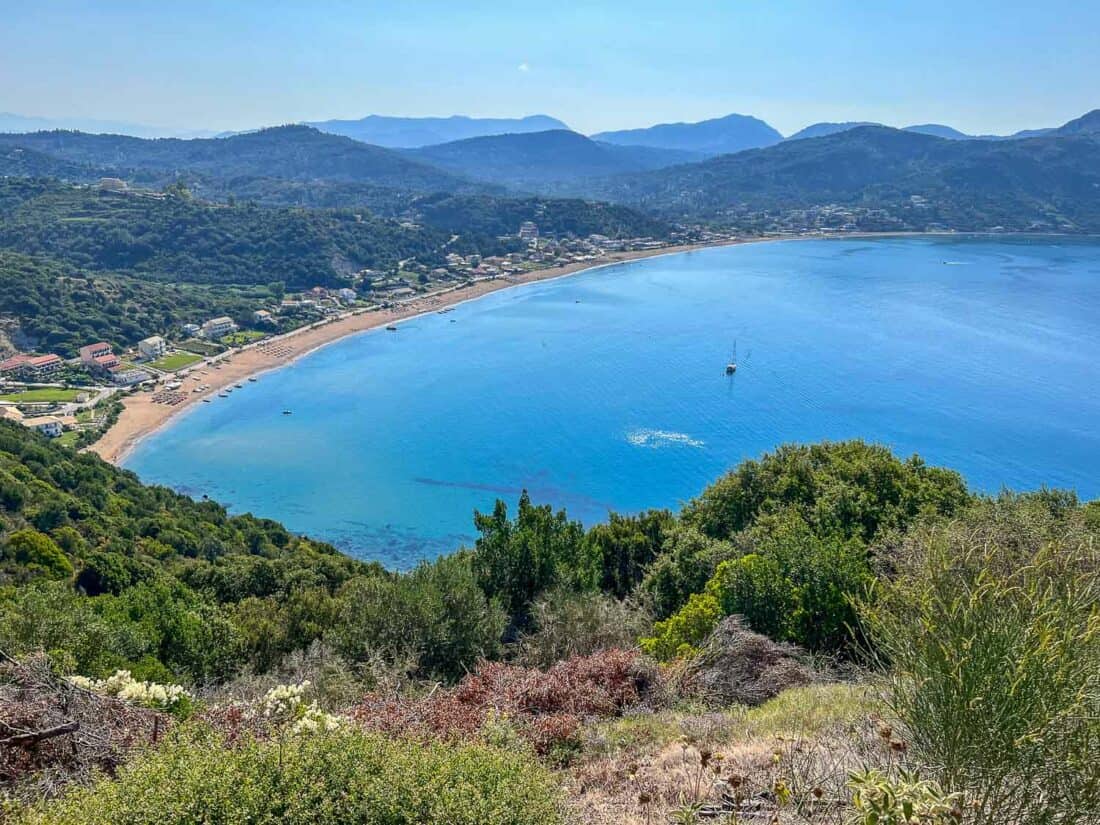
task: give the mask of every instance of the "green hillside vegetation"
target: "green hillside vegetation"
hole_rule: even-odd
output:
[[[533,133],[484,136],[408,150],[407,155],[466,177],[519,188],[554,182],[605,176],[626,172],[660,168],[699,159],[697,155],[687,152],[643,146],[623,146],[599,142],[565,129]]]
[[[343,210],[307,210],[215,205],[195,200],[182,190],[158,197],[112,194],[45,181],[7,181],[0,185],[0,246],[29,254],[45,254],[80,268],[127,273],[154,280],[218,284],[254,284],[281,281],[290,289],[339,284],[360,267],[387,268],[410,256],[432,261],[449,236],[436,230],[401,227],[395,222]]]
[[[635,595],[649,603],[662,626],[730,566],[768,558],[767,575],[718,600],[724,612],[749,612],[778,588],[789,588],[790,624],[767,625],[763,616],[749,615],[762,631],[830,653],[850,652],[853,613],[844,598],[861,593],[873,572],[869,545],[921,518],[948,516],[971,501],[959,476],[858,443],[784,449],[759,464],[750,462],[706,491],[678,517],[656,513],[620,518],[587,531],[564,514],[522,498],[513,517],[503,502],[474,520],[480,537],[472,549],[396,576],[346,558],[325,545],[292,536],[275,523],[245,516],[232,518],[212,502],[195,502],[160,488],[148,488],[90,455],[75,455],[10,425],[4,433],[3,505],[6,529],[39,548],[34,556],[4,552],[0,573],[14,589],[0,620],[0,648],[20,652],[39,646],[69,657],[81,670],[98,676],[117,667],[151,667],[183,679],[224,678],[243,663],[263,669],[322,636],[352,660],[408,661],[422,677],[454,678],[532,627],[536,604],[546,592]],[[808,542],[815,550],[801,562],[795,559]],[[804,581],[815,570],[819,576],[812,589]]]
[[[139,483],[133,475],[0,421],[0,649],[10,658],[0,686],[51,678],[10,669],[10,662],[47,652],[54,672],[181,683],[193,692],[172,714],[194,717],[153,749],[110,757],[123,763],[117,774],[51,803],[18,809],[27,822],[154,822],[193,799],[212,817],[345,822],[558,821],[555,785],[562,784],[583,822],[629,810],[637,823],[716,803],[705,754],[729,751],[724,767],[763,810],[797,812],[804,822],[831,822],[854,800],[913,800],[942,812],[936,823],[1086,822],[1100,799],[1100,777],[1089,755],[1100,718],[1099,503],[1082,506],[1071,493],[1050,491],[985,498],[970,494],[958,474],[857,441],[783,448],[732,470],[676,514],[657,510],[587,528],[523,495],[514,513],[502,502],[473,520],[479,536],[474,546],[400,574],[354,560],[271,522]],[[755,711],[700,705],[689,677],[719,620],[729,613],[774,641],[798,643],[868,682],[792,689]],[[254,719],[247,708],[283,695],[277,707],[293,709],[284,728],[270,709]],[[631,649],[639,640],[666,665],[657,670]],[[134,694],[155,707],[159,688],[138,685]],[[27,714],[61,688],[38,687]],[[376,809],[382,786],[394,803]],[[1052,791],[1019,794],[1020,784]]]
[[[71,163],[101,168],[102,174],[127,178],[137,175],[144,181],[171,182],[182,172],[227,178],[262,175],[293,180],[326,180],[351,181],[414,191],[479,191],[479,187],[447,172],[425,165],[394,151],[302,126],[282,126],[224,138],[198,139],[145,139],[126,136],[60,131],[0,135],[0,147],[25,147]]]
[[[802,209],[828,204],[892,210],[918,228],[934,223],[957,229],[986,229],[997,226],[1025,231],[1038,221],[1050,228],[1066,225],[1077,231],[1097,231],[1100,226],[1100,205],[1095,193],[1100,180],[1100,142],[1095,135],[1057,136],[1008,141],[950,140],[877,126],[865,126],[819,138],[784,142],[775,146],[717,157],[703,162],[615,178],[583,188],[583,193],[667,215],[731,219],[746,211]],[[912,204],[913,195],[926,199],[927,205]]]
[[[416,198],[407,207],[419,223],[438,229],[450,229],[476,241],[478,248],[489,247],[488,241],[502,235],[513,235],[524,221],[535,221],[543,235],[586,237],[595,233],[613,238],[666,237],[671,227],[667,223],[629,208],[604,202],[553,198],[504,198],[491,196],[435,194]]]
[[[23,349],[56,352],[65,357],[74,357],[81,346],[101,339],[120,349],[151,335],[175,333],[181,324],[226,314],[241,320],[249,319],[255,307],[274,298],[266,286],[220,287],[182,283],[154,282],[112,273],[88,273],[51,259],[0,250],[0,323],[4,323],[9,338]]]

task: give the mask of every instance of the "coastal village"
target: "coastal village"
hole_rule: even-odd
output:
[[[129,348],[119,348],[106,341],[88,341],[73,358],[52,352],[8,351],[0,362],[0,416],[74,445],[85,446],[94,441],[117,420],[123,397],[143,396],[169,416],[172,408],[198,399],[208,403],[243,386],[230,384],[220,372],[232,355],[249,350],[264,359],[261,370],[301,354],[303,347],[286,345],[305,341],[301,334],[356,316],[367,316],[355,329],[377,326],[387,321],[429,311],[492,289],[632,257],[640,257],[683,246],[732,242],[732,235],[697,230],[668,238],[546,237],[535,222],[524,221],[510,240],[519,239],[521,250],[498,256],[447,254],[444,265],[431,267],[415,260],[401,261],[394,271],[359,270],[344,287],[319,286],[261,305],[242,317],[197,318],[174,329],[153,332]]]

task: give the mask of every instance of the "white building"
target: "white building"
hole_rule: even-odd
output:
[[[138,344],[138,349],[142,357],[148,360],[154,360],[163,357],[167,351],[167,345],[164,339],[159,336],[152,336],[142,340]]]
[[[54,416],[41,416],[33,418],[27,418],[23,420],[24,426],[37,431],[51,438],[62,436],[63,430],[62,420]]]
[[[182,325],[182,331],[184,335],[191,336],[195,336],[200,334],[201,328],[198,324],[189,323]]]
[[[357,294],[355,290],[350,288],[344,288],[338,289],[338,297],[345,302],[353,302],[357,299]]]
[[[204,323],[201,328],[202,335],[206,338],[215,340],[238,331],[238,327],[229,316],[222,316],[210,320]]]
[[[539,236],[538,226],[533,222],[529,221],[526,221],[521,224],[518,235],[521,240],[528,241],[536,241]]]
[[[142,370],[133,369],[127,370],[117,370],[111,374],[111,382],[120,386],[132,386],[153,378],[150,374]]]

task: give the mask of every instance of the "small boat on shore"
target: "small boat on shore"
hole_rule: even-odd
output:
[[[258,379],[255,377],[249,377],[247,381],[255,383]]]
[[[240,383],[238,383],[233,386],[238,389],[245,387],[244,386],[244,385]]]
[[[384,328],[388,331],[397,331],[397,327],[393,325],[389,325]]]
[[[222,398],[226,398],[230,396],[228,392],[222,392],[218,394],[218,397]]]

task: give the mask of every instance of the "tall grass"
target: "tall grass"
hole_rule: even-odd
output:
[[[878,656],[890,675],[890,704],[909,738],[910,753],[949,790],[963,792],[975,823],[1095,823],[1100,821],[1100,580],[1097,536],[1072,498],[1046,493],[1029,496],[1006,496],[984,504],[953,524],[915,530],[890,557],[894,575],[860,606]]]

